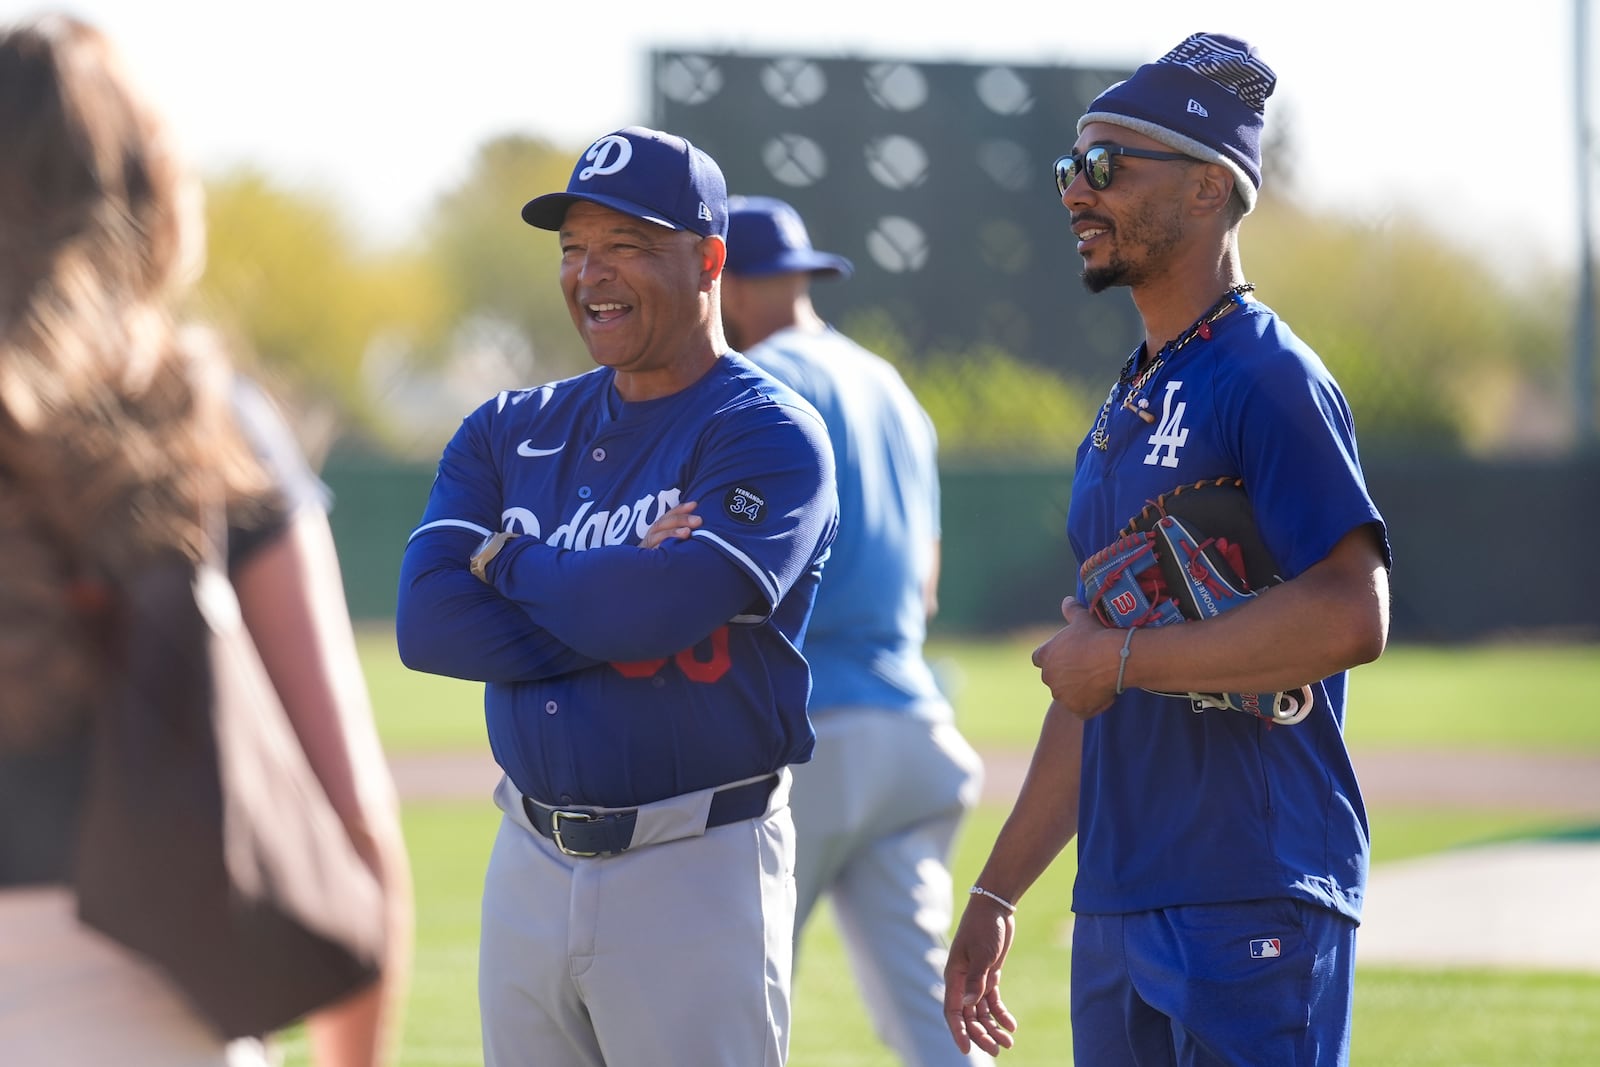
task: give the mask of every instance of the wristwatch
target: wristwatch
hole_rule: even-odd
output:
[[[498,554],[509,540],[520,535],[509,531],[502,531],[491,534],[482,541],[470,558],[469,569],[474,576],[487,583],[486,567]]]

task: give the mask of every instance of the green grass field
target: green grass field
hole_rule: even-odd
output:
[[[1600,715],[1594,714],[1600,683],[1600,646],[1543,644],[1456,647],[1398,646],[1352,673],[1348,737],[1353,748],[1449,747],[1553,752],[1600,751]],[[931,642],[927,652],[955,701],[961,726],[976,746],[1032,749],[1047,697],[1029,655],[1044,633],[1019,638]],[[369,628],[361,633],[361,648],[385,743],[395,752],[461,749],[484,744],[480,685],[407,671],[396,660],[392,633]]]
[[[1447,649],[1395,646],[1380,661],[1354,672],[1349,736],[1353,750],[1451,748],[1600,753],[1600,721],[1592,694],[1600,690],[1600,650],[1593,646],[1551,647],[1528,645]],[[1600,1061],[1600,975],[1579,975],[1361,968],[1358,973],[1353,1063],[1361,1067],[1583,1067]],[[417,892],[417,963],[400,1061],[406,1067],[467,1067],[481,1063],[474,989],[478,890],[497,819],[486,797],[482,802],[408,804],[404,812]],[[1070,1037],[1066,1015],[1072,859],[1069,851],[1028,894],[1006,973],[1006,999],[1021,1021],[1017,1047],[1000,1061],[1021,1067],[1070,1064]],[[1009,640],[939,641],[929,650],[952,688],[962,729],[979,749],[1031,749],[1045,701],[1029,659],[1034,637]],[[863,1014],[832,920],[824,910],[806,933],[797,973],[790,1063],[796,1067],[894,1067]],[[363,655],[384,741],[392,753],[481,749],[484,743],[478,686],[409,673],[395,661],[391,634],[371,630],[362,634]],[[1374,809],[1375,864],[1508,835],[1571,829],[1551,819],[1525,813],[1426,808]],[[1007,812],[987,804],[976,811],[958,841],[953,873],[958,887],[969,884]],[[288,1065],[306,1064],[304,1045],[291,1034],[286,1043]]]

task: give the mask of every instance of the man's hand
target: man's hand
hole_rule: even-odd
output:
[[[957,1047],[965,1054],[974,1045],[991,1056],[1013,1046],[1017,1021],[1002,1003],[999,990],[1001,968],[1016,933],[1014,916],[986,898],[973,896],[963,914],[946,959],[944,1005],[946,1020]]]
[[[1086,720],[1106,710],[1114,701],[1121,645],[1127,631],[1108,628],[1101,624],[1092,611],[1069,596],[1061,604],[1066,625],[1033,651],[1032,660],[1056,703],[1073,715]]]
[[[692,514],[698,503],[691,501],[682,503],[665,512],[652,523],[641,542],[640,548],[653,549],[670,540],[684,540],[692,536],[693,530],[701,525],[703,520],[698,516]]]

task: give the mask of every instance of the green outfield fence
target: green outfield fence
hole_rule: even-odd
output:
[[[1391,529],[1394,639],[1451,642],[1541,632],[1600,641],[1600,498],[1600,455],[1560,460],[1482,462],[1448,457],[1368,462],[1369,486]],[[934,631],[946,634],[994,634],[1056,623],[1060,599],[1071,591],[1076,565],[1063,535],[1071,478],[1070,468],[948,465],[942,475],[944,542],[941,611]],[[407,535],[420,515],[435,468],[334,451],[322,471],[335,499],[332,521],[352,614],[371,621],[393,618],[399,563]]]

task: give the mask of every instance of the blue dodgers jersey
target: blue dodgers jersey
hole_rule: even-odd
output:
[[[1194,712],[1188,700],[1131,689],[1085,727],[1075,909],[1087,913],[1115,913],[1178,905],[1289,896],[1311,900],[1359,920],[1368,863],[1367,817],[1343,737],[1347,677],[1342,673],[1313,684],[1315,707],[1306,721],[1281,727],[1230,709]],[[1211,340],[1196,339],[1154,377],[1144,392],[1156,421],[1147,424],[1117,402],[1108,422],[1109,446],[1102,453],[1086,437],[1078,452],[1067,525],[1071,548],[1080,562],[1108,543],[1147,502],[1181,484],[1225,476],[1243,478],[1263,539],[1288,579],[1318,562],[1352,529],[1373,523],[1389,552],[1380,514],[1369,496],[1358,459],[1352,417],[1339,388],[1315,354],[1268,308],[1252,301],[1213,323]]]
[[[937,438],[931,421],[893,366],[833,329],[814,333],[786,328],[752,347],[746,355],[812,402],[827,425],[836,460],[840,522],[808,630],[805,653],[813,671],[812,715],[845,706],[870,707],[947,720],[954,715],[922,653],[927,630],[925,591],[940,534]]]
[[[408,545],[399,618],[406,644],[445,661],[443,672],[484,679],[488,736],[494,756],[522,793],[552,803],[626,807],[758,775],[810,758],[814,738],[805,713],[810,674],[799,648],[837,519],[831,451],[819,416],[803,399],[731,352],[696,383],[675,395],[638,403],[620,401],[609,369],[493,399],[468,416],[444,452],[423,520]],[[639,543],[653,521],[680,501],[697,501],[703,524],[690,540],[646,551]],[[694,634],[674,633],[675,620],[692,615],[711,584],[735,582],[741,605]],[[493,564],[497,592],[472,577],[463,564],[489,529],[519,532]]]

